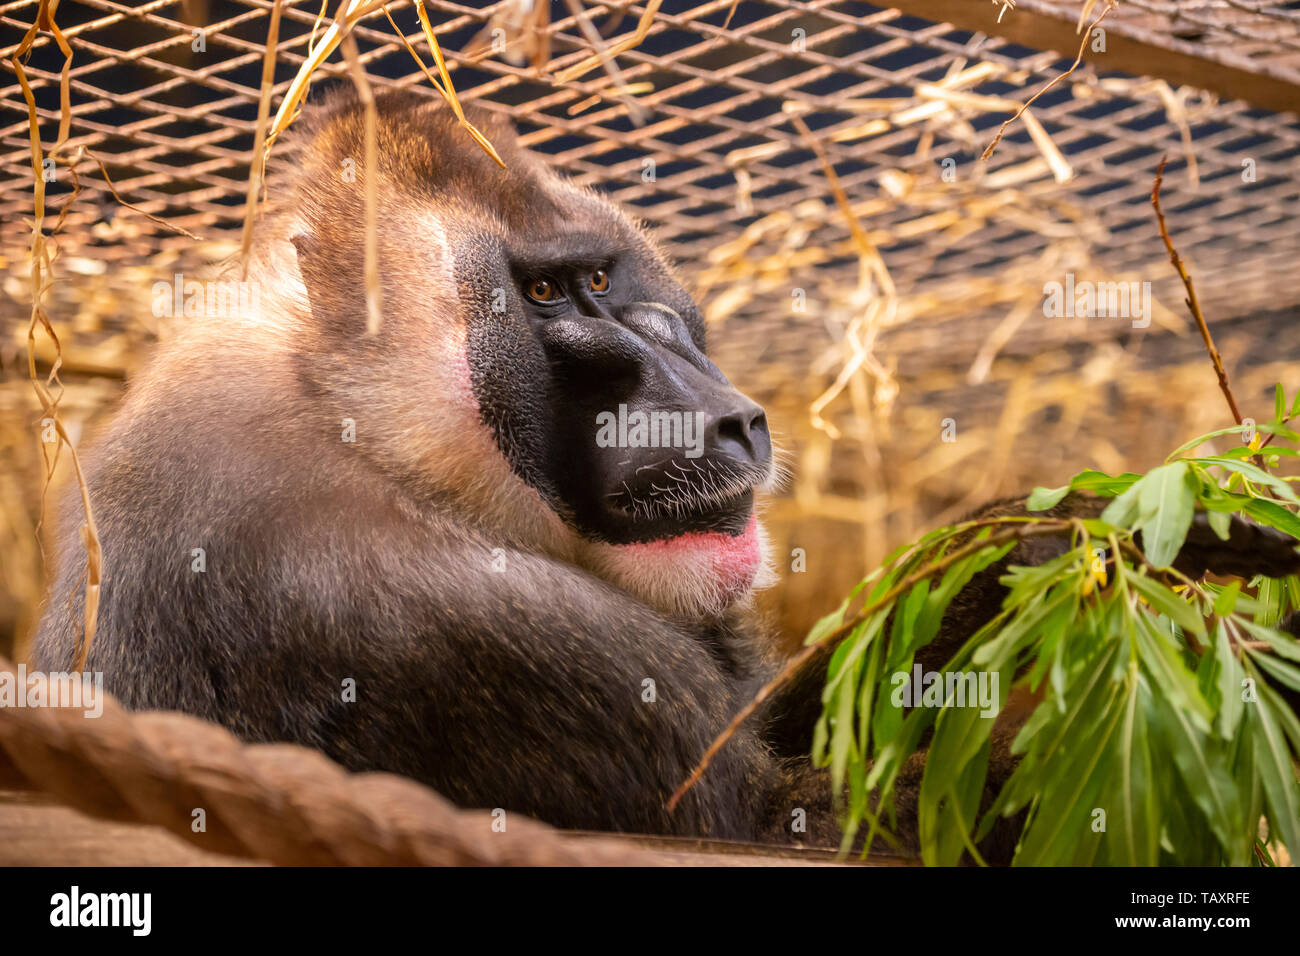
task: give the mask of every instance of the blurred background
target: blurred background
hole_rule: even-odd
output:
[[[526,145],[631,209],[655,230],[708,314],[713,357],[738,386],[766,405],[791,477],[766,506],[781,583],[761,597],[787,648],[896,546],[993,498],[1061,484],[1081,468],[1145,471],[1192,435],[1232,423],[1149,204],[1157,163],[1168,155],[1162,202],[1245,416],[1269,417],[1274,383],[1300,389],[1300,3],[1253,0],[910,0],[892,7],[853,2],[606,2],[508,0],[491,5],[425,4],[459,96],[513,117]],[[238,250],[271,9],[281,8],[272,113],[309,51],[331,24],[336,4],[263,0],[63,0],[54,15],[72,48],[69,156],[83,146],[76,200],[67,166],[54,169],[44,230],[54,257],[41,297],[52,326],[33,335],[36,375],[46,381],[60,345],[59,413],[75,445],[105,419],[169,322],[152,314],[152,285],[219,261]],[[28,366],[33,190],[28,109],[11,60],[48,0],[0,1],[0,572],[0,653],[21,653],[43,597],[42,498],[48,453]],[[437,95],[381,9],[354,29],[370,82]],[[49,31],[37,33],[24,59],[45,148],[58,137],[60,52]],[[1052,308],[1051,286],[1135,291],[1111,312]],[[427,65],[433,62],[411,2],[393,0],[387,10]],[[337,51],[315,74],[313,91],[350,79]],[[1006,131],[986,161],[980,158],[1020,104],[1056,80]],[[266,188],[274,199],[277,162],[292,162],[292,142],[277,144]],[[66,451],[53,471],[55,488],[69,479]],[[115,199],[92,155],[102,160],[126,208]],[[165,229],[145,214],[190,231],[197,240]]]

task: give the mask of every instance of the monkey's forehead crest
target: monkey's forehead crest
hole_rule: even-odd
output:
[[[542,158],[522,148],[508,119],[476,105],[465,106],[466,116],[490,142],[506,166],[502,168],[468,134],[442,100],[406,91],[389,91],[376,97],[377,127],[381,206],[413,200],[440,206],[451,203],[461,216],[509,233],[536,234],[537,229],[564,223],[580,223],[629,238],[638,232],[619,210],[591,190],[575,187],[556,174]],[[282,158],[295,183],[295,204],[312,221],[357,221],[364,191],[356,186],[364,181],[365,111],[349,83],[327,93],[320,103],[306,110],[292,131],[291,146]]]

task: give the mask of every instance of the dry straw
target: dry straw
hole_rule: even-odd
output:
[[[73,164],[62,153],[69,136],[71,120],[70,81],[72,50],[55,19],[59,0],[41,0],[38,14],[10,61],[20,84],[28,110],[28,122],[34,190],[30,270],[31,314],[27,335],[28,371],[46,422],[54,429],[58,439],[52,458],[43,443],[46,488],[63,447],[67,446],[79,487],[84,518],[80,533],[88,560],[82,627],[74,668],[82,671],[96,632],[102,570],[102,550],[94,519],[89,493],[78,455],[58,411],[62,390],[58,375],[62,361],[61,346],[44,305],[44,296],[52,277],[53,257],[48,239],[62,228],[69,207],[80,191]],[[40,30],[51,32],[64,59],[60,75],[60,119],[57,138],[47,157],[42,151],[36,103],[22,63]],[[45,159],[69,164],[74,178],[74,190],[62,209],[48,237],[45,231],[45,163]],[[38,325],[53,343],[55,355],[48,374],[43,380],[37,375],[36,362]]]

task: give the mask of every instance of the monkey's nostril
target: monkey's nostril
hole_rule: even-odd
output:
[[[714,438],[715,451],[724,453],[740,461],[766,466],[771,456],[771,445],[765,413],[762,408],[748,401],[745,408],[725,414],[715,421]]]

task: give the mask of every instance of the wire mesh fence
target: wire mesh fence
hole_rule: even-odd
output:
[[[903,10],[838,0],[565,4],[506,2],[489,5],[425,4],[460,98],[512,117],[525,145],[631,209],[653,227],[704,304],[720,366],[767,404],[794,454],[795,483],[772,508],[782,547],[815,538],[857,557],[843,572],[852,577],[931,514],[1054,477],[1064,462],[1122,468],[1216,411],[1203,401],[1213,387],[1153,221],[1149,198],[1156,163],[1169,155],[1164,202],[1172,230],[1247,389],[1263,390],[1300,352],[1293,326],[1300,288],[1291,278],[1300,250],[1300,123],[1296,116],[1151,75],[1134,55],[1109,56],[1119,37],[1260,81],[1300,96],[1300,3],[1247,0],[1122,0],[1096,28],[1107,3],[1055,0],[982,3],[902,3]],[[69,151],[86,150],[76,169],[83,191],[68,205],[45,302],[63,347],[66,412],[75,425],[95,419],[167,324],[149,310],[152,284],[234,253],[242,223],[272,0],[63,0],[53,12],[71,47]],[[26,367],[33,178],[27,105],[9,61],[47,1],[0,2],[0,255],[5,409],[32,418]],[[371,83],[436,94],[381,9],[353,29]],[[1044,287],[1051,283],[1151,283],[1146,315],[1093,318],[1049,314]],[[275,105],[338,11],[307,0],[283,3],[272,100]],[[7,532],[20,555],[39,503],[39,454],[27,419],[1,449],[25,518],[9,518]],[[61,51],[44,31],[25,58],[45,145],[58,129]],[[1018,16],[1068,20],[1071,47],[1037,49],[1003,35]],[[387,10],[413,47],[425,44],[412,4],[395,0]],[[787,588],[789,606],[819,604],[814,590],[840,586],[831,569],[815,583]],[[53,210],[72,195],[72,176],[60,166],[47,186]],[[319,68],[312,89],[350,79],[338,55]],[[593,29],[616,54],[616,72],[591,63]],[[982,161],[1000,126],[1040,88],[1047,88]],[[941,422],[952,419],[961,440],[940,442]],[[39,338],[37,356],[47,369],[53,346]],[[197,241],[156,224],[145,213],[195,234]],[[295,144],[286,139],[275,158],[291,163]],[[33,593],[29,574],[9,592]]]

